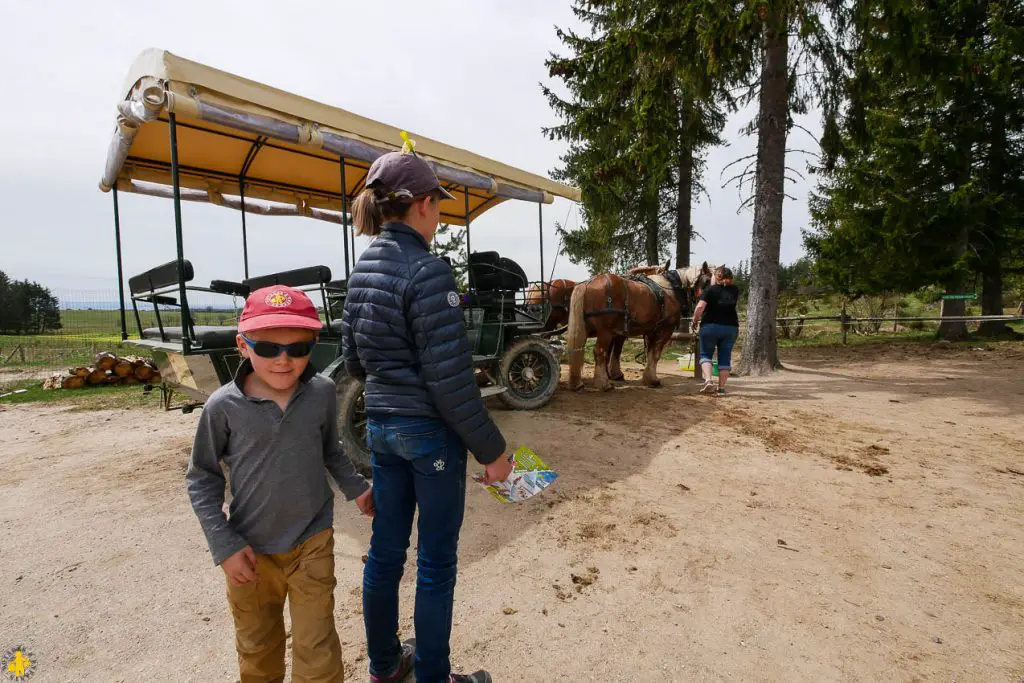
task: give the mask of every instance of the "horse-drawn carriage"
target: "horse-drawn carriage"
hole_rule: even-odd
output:
[[[215,389],[231,379],[239,363],[235,326],[208,325],[189,303],[189,295],[241,297],[260,287],[279,283],[307,290],[322,309],[324,325],[310,362],[336,382],[339,391],[340,431],[354,459],[367,465],[361,383],[346,376],[340,358],[340,317],[346,293],[346,282],[357,255],[349,210],[373,160],[401,145],[398,129],[163,52],[149,49],[134,62],[125,84],[100,188],[112,192],[121,316],[121,336],[128,343],[147,348],[157,361],[163,378],[164,406],[170,409],[174,392],[190,397],[186,410],[201,404]],[[484,212],[509,199],[537,203],[542,227],[542,206],[557,196],[579,201],[578,190],[435,141],[419,137],[416,151],[431,163],[443,185],[456,199],[441,202],[442,221],[466,228],[466,263],[452,265],[466,270],[468,285],[462,303],[483,395],[497,394],[511,408],[530,409],[545,405],[559,384],[559,362],[546,325],[550,311],[546,297],[527,296],[529,291],[545,291],[541,232],[541,281],[532,284],[519,264],[494,252],[470,252],[470,223]],[[305,216],[339,225],[341,240],[335,245],[310,245],[317,253],[337,249],[344,258],[344,279],[322,264],[252,277],[249,272],[246,215]],[[182,200],[226,206],[241,212],[242,278],[197,286],[192,262],[185,257],[181,208]],[[118,195],[121,191],[172,199],[177,258],[128,278],[129,301],[125,301]],[[134,316],[138,336],[129,340],[126,311]]]

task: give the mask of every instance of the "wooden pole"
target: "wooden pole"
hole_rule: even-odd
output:
[[[13,357],[17,352],[23,348],[19,343],[15,348],[7,357],[4,362],[5,364],[10,362]],[[23,350],[22,353],[23,355]]]
[[[848,342],[848,327],[847,306],[844,300],[841,313],[841,343],[846,346]]]

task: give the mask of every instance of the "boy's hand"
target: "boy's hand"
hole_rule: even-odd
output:
[[[362,514],[369,517],[374,517],[375,513],[375,508],[373,496],[373,492],[372,487],[355,499],[355,503]]]
[[[257,561],[255,553],[250,546],[246,547],[224,560],[220,565],[230,581],[236,585],[243,585],[254,582],[258,582]]]
[[[503,481],[508,478],[513,469],[513,460],[503,454],[496,460],[485,466],[484,481],[487,484]]]

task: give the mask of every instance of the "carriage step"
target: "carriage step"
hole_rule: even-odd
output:
[[[500,386],[492,386],[481,387],[481,396],[484,398],[502,393],[506,391],[508,387]]]

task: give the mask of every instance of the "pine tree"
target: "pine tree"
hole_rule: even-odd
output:
[[[894,289],[908,291],[937,282],[953,293],[971,290],[973,273],[982,274],[984,313],[1002,314],[1002,269],[1021,257],[1023,207],[1020,170],[1024,169],[1024,97],[1021,61],[1022,10],[1018,3],[998,2],[963,3],[952,0],[924,4],[893,0],[861,0],[852,23],[853,66],[842,133],[825,168],[822,187],[811,202],[816,231],[804,238],[809,250],[817,257],[819,274],[852,296]],[[940,334],[949,340],[967,336],[966,324],[950,320],[940,327]],[[958,316],[965,312],[964,301],[944,301],[943,315]],[[998,324],[982,331],[997,332],[1004,326]]]
[[[578,230],[562,234],[567,254],[595,270],[661,261],[667,253],[667,245],[675,241],[677,264],[687,264],[690,253],[692,198],[700,189],[704,149],[716,143],[724,120],[711,79],[687,79],[685,43],[680,29],[679,4],[662,0],[577,0],[572,10],[590,29],[589,36],[556,29],[559,37],[570,51],[570,56],[551,55],[547,63],[549,74],[565,83],[568,98],[543,85],[544,94],[564,123],[544,130],[551,137],[569,142],[569,149],[554,175],[582,187],[585,224]]]
[[[466,244],[466,235],[465,228],[451,226],[447,224],[440,224],[433,238],[430,249],[431,253],[440,257],[447,257],[451,262],[457,285],[461,292],[465,290],[467,283],[467,274],[466,265],[463,261]]]

